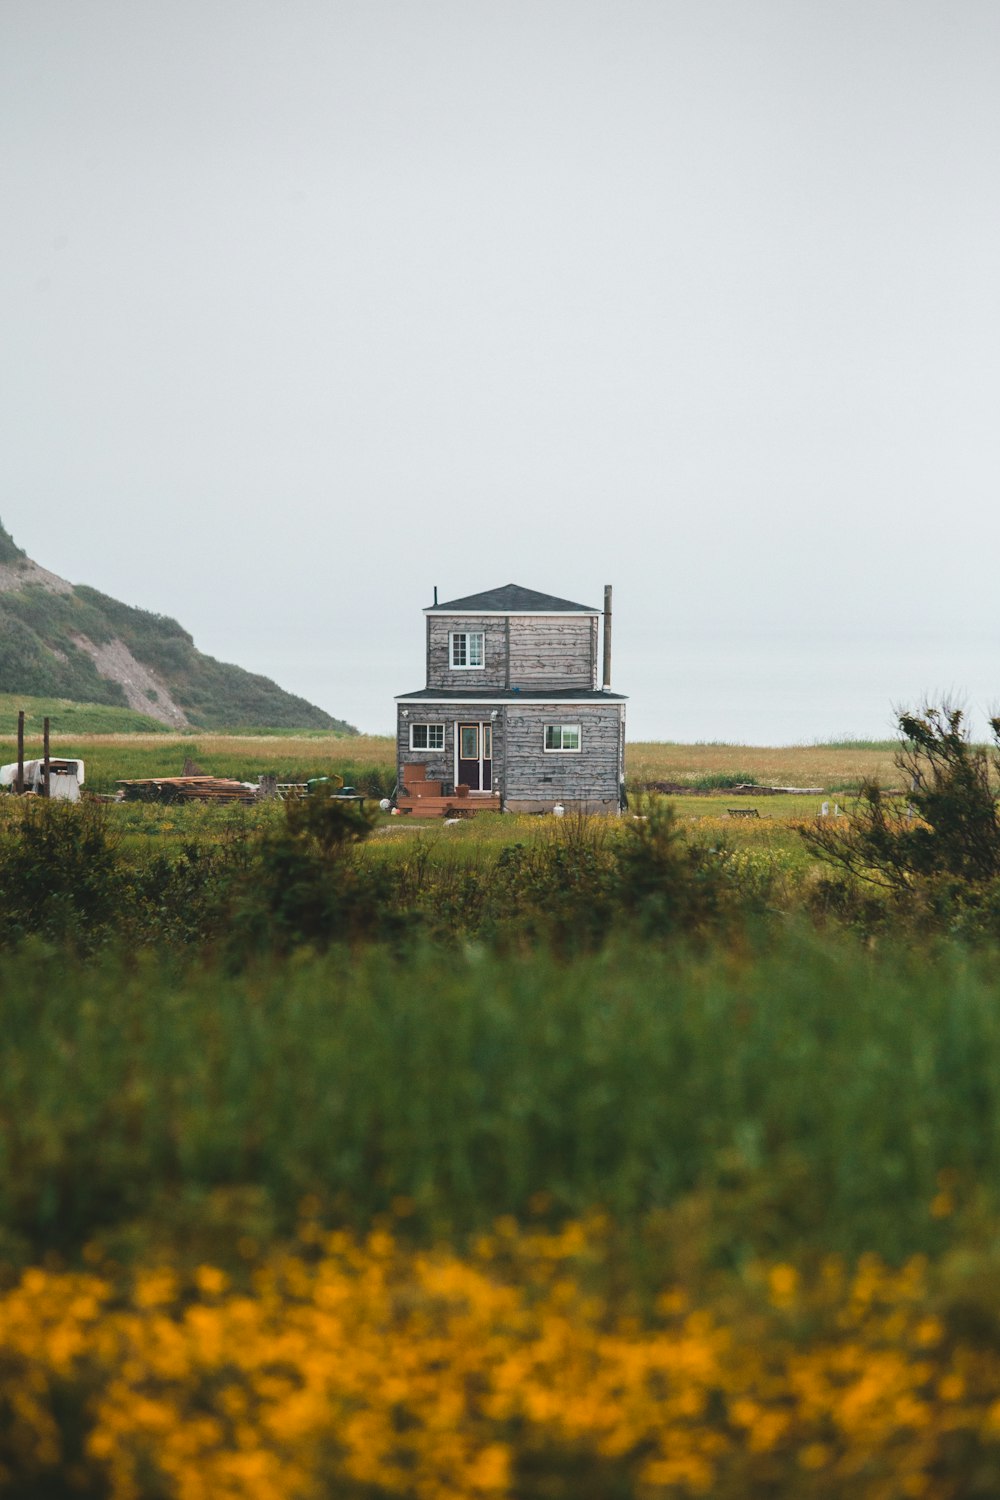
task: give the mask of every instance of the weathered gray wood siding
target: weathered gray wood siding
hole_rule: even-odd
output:
[[[518,686],[533,689],[558,688],[591,688],[597,685],[597,619],[586,616],[427,616],[427,686],[432,688],[466,690],[472,697],[491,689]],[[486,661],[482,669],[455,669],[450,666],[449,636],[456,631],[483,631]]]
[[[504,710],[504,737],[506,749],[506,770],[503,790],[506,801],[555,803],[612,801],[618,805],[623,706],[616,702],[579,705],[518,705]],[[581,748],[579,753],[557,753],[544,751],[544,726],[551,723],[581,724]]]
[[[548,616],[510,616],[510,685],[534,689],[555,688],[591,688],[594,684],[593,629],[591,616],[552,615]]]
[[[427,647],[427,687],[465,691],[471,696],[477,696],[489,689],[504,688],[506,681],[506,643],[505,616],[429,616]],[[466,632],[479,631],[484,632],[485,664],[482,669],[452,669],[450,665],[449,635],[456,631]]]
[[[446,781],[448,790],[452,789],[454,777],[454,761],[453,756],[455,715],[451,707],[436,706],[408,705],[409,718],[404,718],[402,708],[397,711],[397,782],[401,787],[403,768],[408,764],[426,765],[428,779]],[[445,743],[442,751],[410,750],[410,727],[412,723],[445,724]]]
[[[429,705],[407,704],[409,718],[404,718],[400,707],[397,717],[397,782],[402,785],[404,766],[409,765],[425,765],[428,779],[442,781],[444,794],[449,795],[455,790],[455,725],[461,723],[493,723],[493,789],[502,789],[504,769],[504,744],[502,710],[494,721],[490,719],[491,710],[483,705]],[[445,743],[442,751],[410,750],[410,724],[443,724],[445,728]]]

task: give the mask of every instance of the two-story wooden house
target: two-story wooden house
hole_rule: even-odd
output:
[[[625,698],[610,689],[611,589],[605,589],[603,671],[599,659],[601,610],[511,584],[444,604],[436,602],[426,609],[426,686],[397,698],[398,775],[397,804],[401,810],[441,812],[450,799],[469,798],[469,804],[515,812],[551,811],[557,804],[569,811],[618,812],[623,802]]]

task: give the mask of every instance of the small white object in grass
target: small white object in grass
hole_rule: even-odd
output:
[[[828,816],[830,811],[830,805],[828,801],[824,801],[821,806],[820,815],[824,817]]]
[[[400,812],[398,808],[391,808],[391,815],[395,816],[399,816]]]
[[[380,809],[384,812],[390,811],[391,803],[389,798],[382,798],[379,803]]]
[[[553,809],[553,814],[557,817],[562,817],[565,813],[565,807],[560,803],[556,803]]]
[[[460,823],[462,820],[458,818],[449,818],[444,820],[444,826],[454,826]]]

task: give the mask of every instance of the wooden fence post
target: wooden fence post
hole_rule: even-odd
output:
[[[15,787],[17,795],[23,795],[24,789],[24,725],[25,715],[22,709],[18,715],[18,759],[17,776]]]
[[[47,800],[50,795],[50,719],[46,716],[43,721],[43,788],[42,795]]]

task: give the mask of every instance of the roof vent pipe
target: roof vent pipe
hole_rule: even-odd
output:
[[[603,647],[603,690],[610,691],[611,687],[611,650],[612,628],[612,585],[606,585],[604,589],[604,624]]]
[[[434,607],[437,607],[438,603],[438,588],[435,584],[433,592],[434,596],[433,603],[434,601]]]

